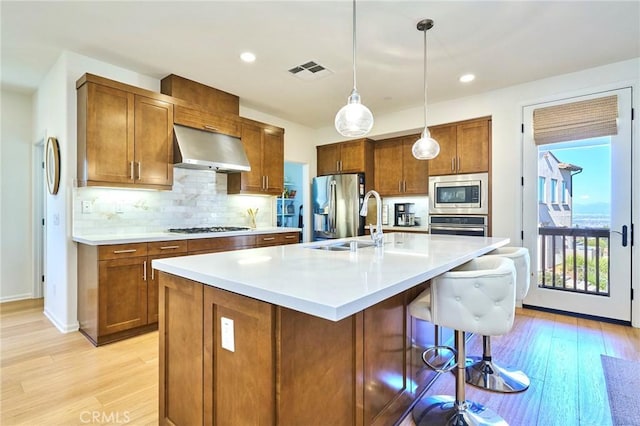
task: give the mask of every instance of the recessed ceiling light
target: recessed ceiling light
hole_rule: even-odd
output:
[[[475,75],[473,74],[463,74],[459,79],[459,81],[463,83],[467,83],[472,81],[475,79]]]
[[[250,63],[254,62],[256,59],[256,55],[250,52],[245,52],[240,55],[241,60],[245,62]]]

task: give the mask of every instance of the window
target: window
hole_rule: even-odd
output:
[[[544,203],[546,202],[545,191],[545,181],[546,181],[545,177],[539,177],[538,190],[538,199],[540,203]]]
[[[557,201],[558,180],[556,179],[551,179],[551,203],[555,204]]]
[[[566,195],[567,191],[566,182],[564,181],[562,181],[561,186],[561,203],[563,204],[567,204],[567,199]]]

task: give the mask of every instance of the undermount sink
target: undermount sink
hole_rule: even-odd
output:
[[[373,242],[369,242],[354,240],[350,241],[343,241],[338,243],[321,245],[307,246],[307,248],[322,250],[333,251],[348,251],[352,250],[351,244],[355,243],[354,249],[357,250],[363,248],[375,246]]]

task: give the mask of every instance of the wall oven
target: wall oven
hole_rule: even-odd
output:
[[[454,215],[469,214],[484,215],[488,214],[488,173],[477,173],[475,174],[465,174],[438,176],[429,177],[429,214],[443,214]]]
[[[487,236],[487,230],[488,228],[486,215],[467,215],[461,216],[433,215],[429,217],[429,234],[438,234],[472,236]]]

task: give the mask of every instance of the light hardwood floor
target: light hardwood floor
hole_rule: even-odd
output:
[[[3,426],[16,425],[60,425],[113,424],[149,425],[158,423],[158,336],[155,332],[96,348],[78,333],[60,334],[44,316],[41,301],[8,302],[0,305],[0,422]],[[530,389],[521,394],[505,395],[483,391],[468,387],[467,397],[493,408],[513,426],[591,425],[596,426],[610,425],[609,407],[599,354],[640,361],[640,330],[627,327],[528,310],[518,309],[514,328],[510,334],[492,339],[494,359],[504,365],[517,365],[527,372],[532,382]],[[446,374],[438,379],[428,394],[454,394],[453,375]],[[473,337],[468,347],[468,354],[480,354],[481,338]],[[412,425],[408,417],[401,425]]]

